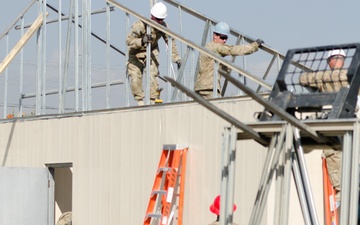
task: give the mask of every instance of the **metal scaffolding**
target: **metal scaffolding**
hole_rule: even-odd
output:
[[[262,76],[254,75],[246,69],[248,61],[246,56],[241,56],[241,62],[236,62],[235,56],[229,61],[213,54],[203,47],[208,40],[214,25],[218,22],[176,1],[167,0],[163,1],[170,7],[174,7],[178,10],[179,18],[179,33],[165,28],[116,1],[111,0],[101,3],[88,0],[74,0],[51,2],[44,0],[33,0],[8,27],[0,36],[0,43],[4,41],[8,54],[13,46],[12,42],[20,40],[32,23],[32,16],[43,14],[43,21],[37,32],[27,45],[22,47],[19,54],[4,70],[4,78],[0,83],[4,87],[3,98],[3,119],[11,112],[16,116],[20,116],[32,114],[38,115],[84,111],[95,109],[106,109],[130,106],[134,104],[131,93],[129,79],[126,72],[127,48],[124,40],[118,47],[113,43],[118,32],[122,33],[121,39],[125,38],[131,25],[130,21],[139,20],[163,32],[173,39],[186,49],[183,55],[183,65],[179,70],[175,69],[171,60],[171,46],[166,46],[168,50],[162,64],[166,67],[161,73],[171,77],[189,87],[193,87],[198,69],[198,54],[206,54],[215,59],[216,63],[220,63],[230,68],[234,77],[241,82],[251,86],[257,92],[270,92],[272,85],[273,74],[277,73],[285,56],[263,44],[259,52],[269,58],[269,63]],[[190,16],[191,20],[203,22],[204,26],[200,44],[183,35],[184,17]],[[165,96],[164,103],[192,100],[178,91],[160,75],[161,85]],[[231,27],[231,36],[236,39],[236,44],[249,43],[255,41]],[[223,96],[229,97],[235,94],[228,92],[229,88],[225,78],[222,92]],[[125,21],[123,25],[113,28],[115,18],[118,25],[118,18]],[[105,28],[103,33],[96,33],[94,27],[99,25]],[[10,82],[18,83],[15,88],[8,88]],[[96,69],[99,59],[102,63],[100,72]],[[240,88],[234,96],[245,95]],[[145,85],[148,94],[149,81]],[[12,91],[18,90],[17,97]],[[150,1],[150,8],[155,2]],[[13,75],[19,73],[19,78]],[[12,76],[9,76],[9,68]],[[33,53],[36,52],[36,58]],[[56,58],[55,62],[52,57]]]
[[[235,144],[236,140],[254,140],[268,148],[268,152],[260,181],[249,224],[254,225],[260,224],[267,201],[274,174],[276,171],[278,181],[276,187],[274,218],[274,224],[289,224],[289,204],[290,182],[292,172],[304,218],[305,224],[319,224],[311,189],[303,149],[335,149],[342,152],[341,195],[341,204],[340,225],[354,225],[358,223],[359,180],[359,120],[355,117],[356,107],[356,97],[359,91],[360,79],[360,43],[289,50],[268,100],[231,76],[223,75],[231,82],[264,107],[264,111],[258,115],[259,122],[252,124],[244,124],[225,112],[216,107],[180,83],[169,77],[165,78],[180,90],[211,111],[231,124],[231,128],[225,128],[223,136],[223,157],[221,193],[224,198],[221,202],[228,207],[222,209],[220,219],[221,225],[232,224],[232,212],[231,207],[233,203],[235,164],[236,153]],[[329,61],[332,51],[342,49],[344,64],[338,68],[329,68]],[[316,88],[307,88],[308,82]],[[235,133],[235,128],[241,130],[239,134]],[[306,119],[302,118],[304,114],[308,115]],[[314,76],[315,81],[309,79]],[[323,88],[328,86],[328,90]]]
[[[234,57],[229,61],[204,48],[214,26],[218,21],[210,18],[174,0],[163,0],[170,6],[179,10],[179,32],[164,27],[115,0],[101,2],[103,8],[93,9],[94,0],[58,0],[56,7],[45,0],[33,0],[0,36],[0,42],[5,43],[6,54],[11,60],[3,61],[0,84],[3,88],[2,99],[2,118],[6,118],[12,109],[15,116],[21,117],[26,109],[28,114],[43,115],[47,114],[86,111],[119,107],[128,107],[132,105],[129,79],[126,68],[128,58],[127,47],[123,39],[119,48],[112,43],[118,30],[125,39],[131,25],[130,20],[140,20],[147,25],[148,31],[152,27],[164,33],[187,49],[182,56],[184,64],[177,70],[171,61],[171,40],[168,44],[162,71],[160,78],[166,94],[166,103],[194,100],[230,123],[231,127],[225,127],[223,145],[223,173],[221,188],[223,197],[221,202],[227,206],[221,210],[221,224],[228,224],[232,222],[232,210],[234,185],[233,176],[235,172],[236,141],[251,139],[269,148],[268,155],[258,190],[258,197],[255,201],[250,223],[256,225],[260,223],[271,183],[267,183],[277,171],[281,176],[281,184],[276,186],[277,202],[274,212],[277,224],[288,224],[288,203],[289,183],[292,173],[297,185],[299,198],[306,224],[318,224],[317,214],[313,203],[310,184],[307,177],[306,164],[303,158],[303,147],[312,148],[331,147],[343,150],[342,169],[341,225],[353,225],[357,223],[357,217],[359,177],[359,139],[360,127],[358,119],[353,118],[359,84],[360,44],[354,44],[290,50],[286,56],[265,45],[260,46],[260,52],[269,59],[263,75],[257,76],[247,70],[248,58],[242,55],[240,63]],[[230,73],[224,75],[223,96],[232,97],[228,92],[230,83],[237,89],[234,96],[247,95],[265,107],[258,123],[246,124],[216,107],[192,91],[198,71],[199,54],[207,55],[215,60],[215,65],[221,64],[231,69]],[[343,88],[337,93],[312,92],[300,85],[299,76],[306,72],[318,72],[327,69],[324,62],[326,52],[337,48],[347,49],[347,57],[351,63],[347,64],[349,87]],[[183,34],[183,14],[187,14],[194,21],[204,22],[200,44]],[[324,112],[322,105],[334,105],[326,120],[301,120],[296,114]],[[33,44],[12,45],[12,40],[22,44],[26,35],[25,31],[32,28],[34,15],[40,18],[41,23],[34,31]],[[231,36],[236,38],[236,44],[249,43],[256,41],[231,27]],[[150,60],[148,60],[145,87],[145,104],[150,104]],[[56,49],[56,69],[49,70],[52,63],[49,48]],[[93,32],[94,21],[101,24],[105,31],[102,35]],[[124,20],[124,25],[112,30],[113,18]],[[97,61],[100,57],[103,67],[97,71]],[[270,93],[270,99],[263,98],[262,93]],[[271,81],[273,74],[279,75],[276,81]],[[95,15],[103,15],[101,23]],[[30,58],[34,60],[30,66],[26,62]],[[150,58],[150,45],[146,55]],[[100,45],[100,49],[95,49],[95,45]],[[26,25],[25,20],[33,21]],[[68,15],[62,12],[68,9]],[[113,61],[122,61],[118,65]],[[155,3],[150,0],[150,7]],[[279,167],[285,168],[280,172]],[[9,49],[16,49],[15,53]]]

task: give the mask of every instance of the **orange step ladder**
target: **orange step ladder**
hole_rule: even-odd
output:
[[[188,148],[180,145],[163,145],[163,148],[158,167],[155,179],[143,224],[146,225],[154,224],[167,225],[171,224],[177,218],[177,225],[182,225],[182,221],[184,197],[186,162],[186,156]]]
[[[324,203],[325,221],[325,225],[339,225],[338,216],[336,205],[335,194],[335,190],[332,185],[329,176],[327,167],[326,160],[325,158],[322,158],[323,181],[324,197]]]

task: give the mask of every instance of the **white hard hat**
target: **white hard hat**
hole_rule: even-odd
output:
[[[157,3],[151,8],[151,15],[152,15],[157,18],[160,19],[165,19],[167,15],[167,7],[161,2]]]
[[[215,27],[214,32],[218,34],[229,35],[230,33],[230,28],[228,24],[223,22],[219,22]]]
[[[328,58],[329,58],[333,56],[340,55],[344,57],[346,57],[346,56],[345,52],[341,49],[336,49],[329,51],[328,56]]]

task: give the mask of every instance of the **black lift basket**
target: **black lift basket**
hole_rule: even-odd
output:
[[[336,45],[289,50],[287,54],[269,97],[269,101],[293,115],[296,116],[296,112],[301,113],[322,113],[326,112],[326,118],[330,119],[341,118],[354,118],[360,82],[360,72],[359,68],[360,62],[360,43],[354,43],[352,44]],[[334,70],[329,67],[328,60],[329,56],[336,54],[345,55],[345,61],[341,69]],[[275,121],[281,119],[266,108],[259,118],[262,121]],[[341,87],[334,91],[334,86],[341,84]]]

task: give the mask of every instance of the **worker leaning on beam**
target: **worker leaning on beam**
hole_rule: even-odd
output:
[[[226,42],[230,33],[230,29],[229,25],[223,22],[219,22],[215,27],[213,34],[213,40],[206,45],[205,47],[216,54],[224,57],[229,55],[233,56],[238,55],[247,55],[257,51],[260,45],[264,43],[264,40],[258,39],[254,42],[250,44],[244,45],[227,45]],[[206,54],[201,54],[200,58],[200,62],[199,73],[198,73],[194,88],[195,92],[199,94],[205,98],[213,98],[214,76],[214,59]],[[220,95],[221,91],[221,77],[218,73],[217,95]],[[218,68],[222,70],[228,71],[228,68],[222,65]]]
[[[151,35],[147,35],[146,27],[147,25],[143,22],[139,20],[132,25],[132,28],[126,39],[126,43],[128,47],[129,57],[127,65],[127,69],[130,80],[132,93],[139,106],[140,105],[144,105],[144,91],[142,85],[142,79],[144,70],[146,66],[146,49],[148,44],[151,43],[150,81],[150,95],[151,103],[154,103],[159,96],[159,86],[156,78],[159,76],[159,59],[158,57],[159,53],[158,40],[162,37],[167,45],[169,37],[164,33],[151,27]],[[151,9],[151,20],[152,20],[167,28],[168,26],[164,21],[167,15],[167,7],[161,2],[154,5]],[[172,39],[172,61],[178,64],[178,68],[181,66],[182,60],[178,53],[178,51],[174,39]]]
[[[338,92],[341,87],[348,87],[349,85],[347,74],[348,70],[347,69],[343,69],[345,58],[346,57],[345,52],[341,49],[336,49],[328,53],[327,62],[329,66],[330,70],[314,72],[304,73],[300,74],[300,85],[306,86],[318,89],[321,92]]]
[[[330,70],[314,72],[307,72],[301,74],[299,80],[301,85],[318,89],[321,92],[337,92],[343,87],[348,87],[349,85],[347,74],[348,70],[343,68],[345,61],[346,56],[345,52],[341,49],[335,49],[330,51],[327,58],[327,62]],[[330,179],[331,183],[335,190],[336,194],[336,203],[337,207],[340,207],[341,183],[341,173],[342,151],[338,150],[328,149],[324,149],[323,151],[326,161]],[[358,111],[358,106],[357,106],[355,111]],[[359,103],[359,95],[358,97],[358,105]],[[327,117],[321,116],[325,118]]]

